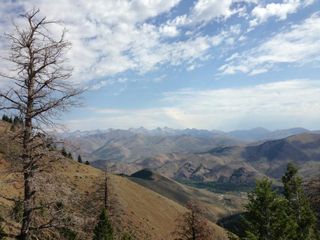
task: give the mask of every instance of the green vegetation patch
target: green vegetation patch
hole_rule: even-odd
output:
[[[196,188],[205,189],[209,191],[218,193],[233,192],[247,192],[252,191],[255,187],[255,183],[244,183],[238,184],[240,183],[220,182],[215,181],[209,182],[204,182],[191,180],[183,179],[175,179],[179,182]]]

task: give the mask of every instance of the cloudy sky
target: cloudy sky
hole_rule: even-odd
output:
[[[67,37],[74,45],[67,56],[74,68],[73,77],[69,80],[89,89],[83,96],[84,106],[73,110],[62,117],[62,121],[72,130],[81,129],[147,127],[197,128],[227,130],[250,128],[260,126],[272,129],[286,128],[299,126],[314,129],[320,129],[320,0],[144,0],[54,0],[0,0],[0,33],[11,32],[10,23],[14,21],[20,23],[19,14],[34,7],[40,8],[41,14],[50,19],[61,20],[68,30]],[[0,44],[0,54],[5,54],[5,43],[2,37]],[[4,87],[6,83],[1,78],[0,87]],[[0,62],[0,66],[4,67],[6,63]]]

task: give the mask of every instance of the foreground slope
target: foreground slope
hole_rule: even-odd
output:
[[[120,211],[119,212],[121,220],[121,225],[126,229],[131,230],[141,237],[137,239],[159,239],[167,240],[172,239],[171,234],[175,227],[177,217],[187,210],[181,205],[155,192],[141,186],[125,178],[113,175],[111,178],[114,186],[118,188],[114,193],[117,198]],[[215,239],[227,239],[224,230],[213,223],[210,224],[214,230],[215,235]]]

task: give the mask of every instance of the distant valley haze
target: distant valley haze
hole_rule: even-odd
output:
[[[87,130],[82,130],[78,129],[73,131],[69,129],[65,129],[58,131],[58,135],[65,137],[82,137],[86,136],[102,134],[106,134],[117,131],[124,132],[129,132],[138,134],[151,135],[173,136],[178,135],[186,135],[203,137],[224,136],[228,136],[241,139],[242,140],[254,141],[261,140],[273,139],[284,138],[293,135],[304,133],[312,132],[316,133],[320,133],[320,130],[316,129],[309,129],[300,127],[296,127],[285,129],[279,129],[271,130],[266,128],[260,127],[256,127],[248,129],[237,129],[229,131],[225,131],[216,129],[208,129],[186,128],[179,128],[159,127],[151,129],[146,128],[141,126],[137,128],[130,128],[126,129],[116,128],[101,129]]]

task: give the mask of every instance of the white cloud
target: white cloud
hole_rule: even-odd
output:
[[[176,26],[172,25],[163,25],[165,26],[161,26],[159,30],[160,34],[164,35],[165,36],[171,37],[175,37],[179,35],[179,31]]]
[[[245,15],[247,9],[247,5],[241,6],[234,4],[240,3],[253,4],[257,4],[259,0],[222,0],[224,1],[218,0],[197,0],[192,7],[189,14],[185,14],[180,16],[178,16],[174,19],[167,22],[167,24],[178,27],[191,25],[193,26],[201,24],[205,24],[213,21],[217,21],[224,20],[237,13]]]
[[[94,90],[92,91],[98,90],[106,86],[109,86],[118,83],[125,83],[129,82],[129,79],[125,78],[110,78],[110,79],[98,81],[95,81],[91,82],[91,84],[89,88],[89,90]],[[137,81],[134,79],[130,79],[130,83],[131,82]],[[120,90],[120,92],[124,90],[124,88],[123,86]]]
[[[185,65],[186,69],[190,69],[194,66],[199,66],[196,62],[206,59],[208,52],[212,47],[216,47],[218,43],[215,38],[219,37],[219,43],[227,43],[232,44],[234,39],[229,37],[235,32],[228,34],[223,30],[223,34],[230,38],[226,41],[222,33],[215,36],[200,34],[195,36],[191,35],[183,39],[171,39],[180,35],[180,27],[191,21],[209,21],[215,18],[228,17],[231,13],[231,1],[208,1],[200,0],[194,5],[190,16],[182,15],[157,25],[146,21],[149,19],[170,12],[181,0],[170,0],[166,1],[158,0],[139,0],[135,1],[121,0],[113,0],[107,1],[101,0],[91,1],[81,0],[77,1],[69,0],[30,0],[26,1],[18,0],[16,1],[0,2],[0,13],[2,17],[0,24],[0,31],[11,31],[7,27],[10,23],[10,19],[17,17],[18,11],[29,9],[35,6],[41,8],[41,14],[46,15],[48,19],[62,20],[68,30],[67,38],[72,42],[73,46],[68,56],[74,68],[74,74],[73,81],[84,82],[94,79],[106,78],[130,70],[141,73],[151,71],[164,64],[177,65]],[[52,30],[57,33],[61,30],[61,26]],[[14,19],[20,22],[22,19]]]
[[[74,79],[80,82],[102,77],[109,76],[131,69],[136,70],[140,68],[139,59],[133,59],[132,55],[136,54],[135,50],[138,49],[142,42],[146,43],[146,48],[152,47],[156,44],[161,45],[160,38],[162,33],[167,35],[170,30],[172,35],[173,29],[162,29],[162,32],[155,26],[143,23],[148,19],[169,11],[178,4],[180,0],[172,0],[164,1],[158,0],[150,1],[146,0],[130,1],[123,0],[119,1],[105,1],[101,0],[93,1],[80,0],[75,2],[71,0],[58,0],[54,1],[44,0],[27,1],[17,0],[19,1],[0,2],[0,13],[2,18],[0,22],[0,32],[11,31],[7,28],[12,18],[19,22],[18,14],[35,6],[41,10],[41,14],[46,15],[48,19],[62,20],[68,30],[67,38],[72,42],[73,47],[69,54],[69,58],[74,66]],[[145,68],[151,68],[151,65]]]
[[[207,22],[212,20],[213,19],[222,17],[223,18],[227,18],[232,15],[231,4],[234,2],[231,0],[223,0],[225,1],[217,0],[198,0],[194,6],[192,10],[191,15],[190,17],[192,22]]]
[[[256,6],[252,11],[252,16],[254,17],[250,22],[250,26],[253,27],[257,26],[257,25],[267,21],[269,17],[275,17],[279,19],[280,20],[285,20],[289,14],[291,14],[297,12],[299,8],[305,7],[313,3],[315,1],[313,0],[283,0],[283,2],[279,3],[269,3],[264,6],[260,5]]]
[[[320,104],[318,97],[320,94],[320,81],[315,81],[300,79],[287,81],[277,82],[239,88],[232,88],[199,90],[187,89],[171,92],[164,94],[160,107],[143,109],[91,109],[94,119],[84,119],[70,120],[66,123],[72,129],[113,128],[126,128],[143,126],[149,128],[161,127],[188,128],[192,127],[199,128],[229,130],[243,128],[250,128],[256,126],[262,126],[270,128],[286,128],[300,126],[314,129],[319,128],[320,114]],[[91,125],[94,120],[94,126]]]
[[[277,127],[304,126],[316,128],[320,119],[320,104],[316,97],[320,94],[320,81],[295,80],[279,82],[258,85],[251,87],[219,89],[220,90],[206,90],[200,91],[188,90],[183,90],[176,92],[167,93],[164,101],[169,104],[173,104],[174,114],[174,118],[184,127],[188,127],[226,129],[247,128],[255,126]]]
[[[283,63],[292,64],[303,65],[307,63],[319,64],[320,58],[320,14],[315,14],[300,24],[294,25],[289,29],[275,35],[258,46],[241,54],[236,55],[232,58],[224,65],[219,68],[225,74],[234,74],[238,72],[242,72],[247,74],[252,75],[268,71],[273,68],[275,64],[279,64]]]

